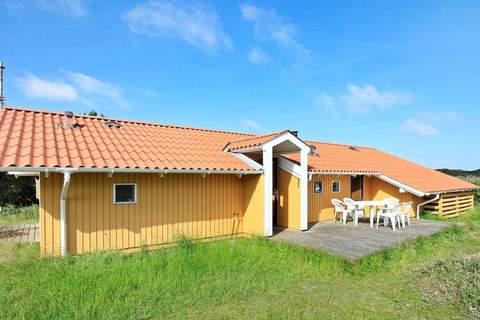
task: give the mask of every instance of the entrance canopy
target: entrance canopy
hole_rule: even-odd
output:
[[[310,151],[310,147],[300,139],[295,132],[287,130],[279,132],[231,142],[225,147],[225,151],[231,152],[250,164],[254,163],[260,165],[257,161],[261,161],[264,177],[264,234],[270,237],[273,233],[273,173],[273,158],[278,155],[292,153],[300,153],[300,167],[298,171],[300,180],[300,229],[305,231],[308,227],[308,155]]]

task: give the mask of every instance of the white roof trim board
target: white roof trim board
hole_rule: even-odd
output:
[[[263,168],[263,166],[257,162],[245,155],[245,154],[237,152],[232,152],[232,154],[244,162],[248,165],[256,170],[262,170]]]
[[[411,187],[400,182],[396,180],[381,174],[381,175],[376,176],[380,179],[388,183],[405,190],[406,191],[417,196],[422,197],[430,194],[431,193],[426,193]]]
[[[276,159],[278,159],[278,166],[282,169],[288,172],[296,177],[300,179],[301,177],[301,167],[298,165],[284,158],[280,157]]]
[[[263,170],[229,170],[195,169],[153,169],[131,168],[84,168],[80,167],[74,168],[48,167],[0,167],[0,172],[8,172],[12,171],[19,172],[36,172],[49,173],[71,171],[82,173],[153,173],[163,174],[172,173],[187,173],[210,174],[262,174]]]

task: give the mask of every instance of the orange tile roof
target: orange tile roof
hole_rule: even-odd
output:
[[[74,122],[78,123],[79,127],[65,129],[61,127],[66,118],[62,113],[6,107],[0,111],[0,167],[58,167],[113,168],[170,169],[235,170],[255,170],[230,153],[221,151],[229,141],[243,139],[252,135],[230,132],[121,120],[115,120],[122,125],[119,129],[104,126],[105,118],[84,116],[74,116]]]
[[[462,180],[398,157],[381,151],[374,148],[308,141],[307,144],[316,146],[316,155],[309,155],[309,171],[320,172],[378,172],[403,184],[425,193],[459,190],[476,189],[479,187]],[[284,155],[290,159],[299,162],[299,157],[295,154]]]
[[[67,118],[63,113],[6,107],[0,111],[0,167],[48,167],[146,169],[240,170],[255,170],[224,149],[235,150],[258,146],[286,132],[284,131],[261,136],[230,132],[116,119],[121,128],[105,127],[106,118],[83,116],[75,116],[73,122],[77,124],[77,128],[63,128],[62,125]],[[380,173],[406,185],[423,192],[448,191],[479,188],[474,185],[453,177],[372,148],[317,142],[305,142],[316,147],[316,155],[309,155],[309,170],[320,172],[341,172]],[[298,161],[298,154],[290,154],[284,156],[294,161]]]
[[[225,147],[225,150],[232,151],[243,149],[256,147],[261,145],[287,132],[290,132],[287,130],[286,130],[278,132],[264,135],[245,138],[234,141],[229,142]]]

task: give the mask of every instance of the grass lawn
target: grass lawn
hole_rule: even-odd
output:
[[[5,252],[0,268],[0,316],[6,319],[24,318],[63,319],[155,319],[159,318],[180,319],[198,318],[207,319],[257,318],[290,319],[306,318],[432,319],[463,319],[475,316],[477,299],[480,295],[480,256],[480,207],[476,211],[456,219],[465,222],[465,227],[454,226],[439,234],[384,251],[354,263],[320,252],[258,238],[240,239],[203,244],[182,240],[180,246],[169,250],[146,251],[134,254],[102,253],[58,259],[38,258],[38,247],[34,245],[0,244],[0,251]]]
[[[38,223],[39,219],[39,209],[38,205],[30,205],[32,206],[20,207],[16,207],[10,206],[2,207],[0,214],[0,227],[10,225],[21,224],[34,223]]]

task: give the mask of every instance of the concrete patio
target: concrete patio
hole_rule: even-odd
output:
[[[275,234],[270,238],[274,241],[285,241],[298,245],[325,251],[348,259],[355,260],[372,254],[383,249],[397,245],[409,240],[422,236],[428,236],[439,232],[448,227],[448,223],[424,220],[412,220],[412,224],[410,228],[392,230],[391,228],[381,225],[378,230],[370,227],[369,223],[360,223],[356,226],[351,222],[344,225],[339,222],[326,221],[317,223],[308,230],[304,232],[290,229],[283,229],[279,228],[275,229]]]

